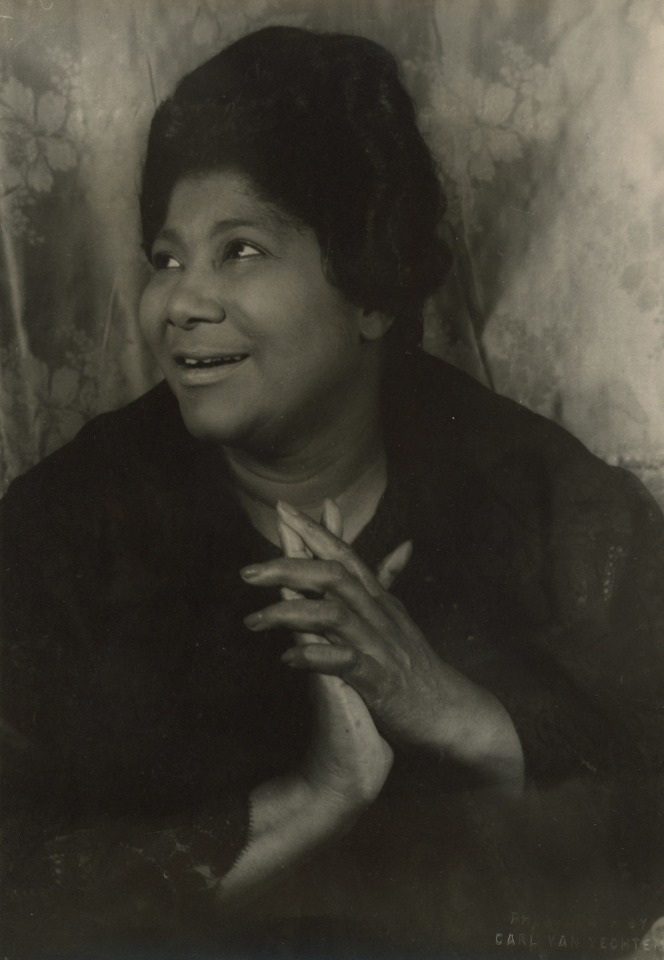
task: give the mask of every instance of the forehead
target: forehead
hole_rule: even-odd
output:
[[[225,170],[188,176],[176,182],[169,199],[165,223],[158,236],[167,235],[174,230],[194,233],[198,235],[236,227],[253,227],[281,237],[304,228],[274,204],[261,197],[249,178],[238,172]]]

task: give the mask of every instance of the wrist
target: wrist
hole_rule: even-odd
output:
[[[520,740],[509,713],[491,692],[466,680],[466,689],[461,691],[461,696],[446,705],[431,730],[431,736],[428,744],[439,756],[443,756],[473,771],[481,782],[512,792],[519,792],[523,789],[525,778],[524,756]]]
[[[311,783],[300,773],[275,778],[262,784],[252,791],[250,798],[250,824],[247,845],[237,861],[221,882],[218,892],[219,899],[236,901],[251,897],[287,870],[306,860],[350,828],[363,808],[347,796]]]
[[[309,765],[302,774],[304,789],[308,794],[310,803],[331,817],[337,816],[341,818],[357,815],[372,804],[381,792],[392,762],[391,750],[388,758],[386,757],[379,770],[374,769],[364,772],[360,771],[351,776],[325,770],[321,771],[313,764]]]

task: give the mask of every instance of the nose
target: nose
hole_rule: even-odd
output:
[[[169,324],[187,329],[202,323],[222,323],[226,317],[226,312],[222,302],[221,292],[207,281],[195,275],[187,276],[185,274],[172,293],[167,306],[167,320]]]

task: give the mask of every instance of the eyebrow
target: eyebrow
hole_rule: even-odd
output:
[[[281,234],[282,230],[278,221],[274,222],[267,219],[252,219],[240,217],[236,218],[229,218],[217,221],[214,223],[210,232],[210,237],[214,238],[219,235],[234,229],[241,228],[269,230],[276,234]],[[165,228],[159,231],[155,239],[162,239],[171,242],[177,242],[181,239],[177,230],[170,228]]]

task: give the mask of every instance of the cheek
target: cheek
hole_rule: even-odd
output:
[[[343,299],[335,290],[326,285],[322,290],[302,291],[301,295],[293,297],[292,290],[287,301],[290,308],[282,312],[283,332],[288,334],[291,340],[301,344],[303,351],[343,350],[359,340],[359,318],[361,310]]]
[[[152,282],[145,288],[139,302],[138,321],[140,330],[147,341],[151,342],[155,340],[162,325],[167,299],[165,292],[155,287]]]

